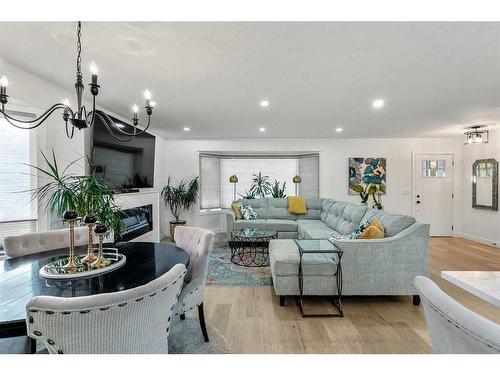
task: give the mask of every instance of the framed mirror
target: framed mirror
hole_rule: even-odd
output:
[[[472,207],[474,208],[498,211],[498,161],[492,158],[493,159],[483,159],[477,160],[473,163],[472,174]]]

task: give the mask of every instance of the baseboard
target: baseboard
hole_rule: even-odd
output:
[[[485,238],[465,233],[454,233],[453,237],[461,237],[474,241],[484,244],[500,248],[500,242],[495,240]]]

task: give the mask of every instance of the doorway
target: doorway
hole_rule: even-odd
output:
[[[430,232],[430,236],[452,236],[453,232],[453,201],[454,197],[453,186],[454,162],[453,155],[449,154],[416,154],[414,161],[414,182],[412,210],[414,216],[418,222],[427,223],[431,225]]]

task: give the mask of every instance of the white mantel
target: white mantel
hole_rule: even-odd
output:
[[[140,241],[147,242],[160,242],[160,216],[159,212],[160,208],[159,203],[160,192],[154,189],[140,189],[140,192],[115,194],[115,202],[119,207],[121,209],[127,209],[151,204],[153,208],[153,230],[131,240],[134,242]]]

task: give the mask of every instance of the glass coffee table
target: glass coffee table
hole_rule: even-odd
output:
[[[298,301],[300,308],[303,317],[323,317],[327,316],[342,317],[344,316],[342,306],[342,273],[341,260],[343,253],[343,251],[331,242],[325,239],[319,240],[294,240],[299,250],[299,267],[298,274],[299,292]],[[331,254],[336,265],[335,271],[331,276],[336,278],[337,294],[330,297],[333,305],[335,306],[338,312],[336,313],[304,313],[303,291],[304,279],[302,265],[303,257],[308,254]]]
[[[231,239],[230,243],[231,251],[231,262],[237,265],[247,267],[260,267],[269,266],[269,254],[268,249],[270,240],[277,238],[277,231],[269,230],[244,229],[242,230],[236,230],[231,233]]]

